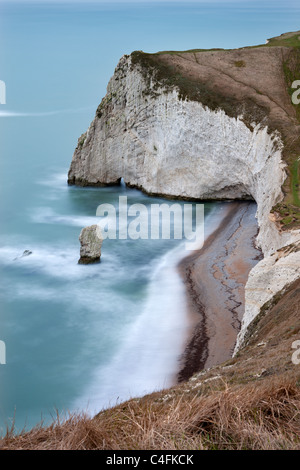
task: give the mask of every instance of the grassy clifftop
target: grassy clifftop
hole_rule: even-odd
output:
[[[284,143],[283,158],[287,165],[287,178],[282,189],[286,197],[272,209],[283,230],[300,228],[299,160],[300,152],[300,104],[292,103],[292,96],[295,90],[292,86],[293,82],[300,79],[300,31],[269,39],[268,44],[231,50],[215,49],[208,50],[198,49],[183,51],[165,51],[152,54],[136,51],[131,54],[133,66],[139,65],[149,83],[148,94],[155,94],[162,85],[166,89],[177,88],[182,99],[197,101],[213,110],[222,109],[231,117],[241,116],[246,126],[251,127],[253,122],[260,122],[268,127],[270,132],[278,130]]]

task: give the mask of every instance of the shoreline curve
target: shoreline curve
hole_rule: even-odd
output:
[[[202,248],[186,257],[178,264],[178,269],[186,287],[187,302],[191,325],[190,334],[183,353],[179,360],[179,371],[176,381],[181,382],[187,380],[195,373],[231,359],[244,312],[245,298],[245,286],[250,271],[262,257],[262,253],[255,245],[255,240],[258,233],[258,228],[255,216],[256,210],[256,203],[248,202],[230,202],[223,218],[218,226],[206,239]]]

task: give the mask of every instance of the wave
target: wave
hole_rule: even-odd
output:
[[[137,319],[124,335],[123,340],[118,352],[110,363],[97,369],[91,382],[83,394],[73,405],[73,409],[85,409],[92,414],[102,409],[135,396],[140,396],[172,385],[178,368],[178,356],[181,352],[188,327],[185,293],[185,288],[176,267],[179,262],[186,254],[183,242],[177,247],[169,252],[157,263],[152,275],[148,289],[146,301]]]
[[[77,108],[64,109],[56,110],[41,112],[32,112],[12,111],[8,110],[2,111],[0,111],[0,117],[45,117],[58,115],[63,114],[76,114],[78,113],[90,111],[95,109],[94,105],[92,106]]]
[[[187,254],[184,241],[175,248],[163,256],[153,269],[147,293],[147,298],[139,316],[132,326],[128,329],[118,352],[112,360],[105,366],[98,367],[95,372],[93,378],[83,393],[74,403],[72,409],[77,410],[85,409],[88,413],[93,414],[101,410],[131,398],[141,396],[173,385],[179,368],[178,360],[183,350],[190,326],[188,316],[186,301],[185,286],[177,269],[178,264]],[[216,205],[214,209],[206,219],[206,238],[216,229],[225,211],[226,203],[221,203]]]
[[[31,216],[31,220],[35,223],[52,224],[61,224],[63,225],[80,227],[82,228],[87,226],[99,223],[99,217],[93,216],[77,216],[61,215],[56,213],[52,208],[48,207],[39,207],[41,208],[36,208]]]
[[[77,262],[79,258],[79,241],[77,247],[67,247],[60,245],[47,246],[35,245],[18,245],[17,247],[5,246],[0,248],[0,263],[4,266],[18,269],[30,270],[31,273],[37,273],[46,275],[53,278],[64,278],[65,280],[86,279],[94,276],[98,273],[100,268],[98,264],[86,266],[78,265]],[[113,275],[113,266],[117,261],[116,256],[112,253],[102,255],[106,262],[101,264],[101,273],[106,276]],[[23,254],[25,250],[29,250],[33,253],[25,257]]]
[[[150,263],[135,264],[135,258],[130,258],[132,251],[139,256],[153,256],[154,252],[146,252],[135,244],[130,247],[125,259],[122,255],[125,246],[118,242],[103,252],[103,262],[99,265],[82,266],[77,264],[79,253],[79,241],[66,245],[65,240],[50,244],[27,245],[16,238],[13,246],[2,245],[0,249],[0,264],[21,270],[25,275],[29,272],[28,280],[22,276],[3,295],[9,295],[13,298],[38,300],[55,303],[60,302],[60,309],[70,325],[79,325],[85,332],[84,352],[77,366],[83,370],[89,369],[89,381],[79,393],[78,397],[69,408],[73,410],[86,409],[91,414],[137,395],[138,396],[171,386],[174,382],[179,367],[178,360],[184,348],[184,344],[190,327],[186,303],[185,288],[176,266],[187,253],[184,241],[162,256],[151,259]],[[51,207],[38,207],[31,219],[36,223],[59,224],[82,227],[99,221],[99,217],[75,216],[57,214]],[[220,222],[225,203],[215,204],[213,212],[205,219],[205,231],[206,237],[215,229]],[[132,289],[136,289],[138,281],[144,285],[143,290],[136,297]],[[62,174],[55,176],[57,186],[62,184]],[[57,283],[51,284],[43,276],[51,277]],[[28,249],[33,252],[28,256],[22,256],[23,252]],[[33,289],[33,274],[35,277]],[[98,353],[100,359],[95,358]]]

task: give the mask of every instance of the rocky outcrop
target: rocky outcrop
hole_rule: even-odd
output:
[[[80,234],[79,239],[81,245],[80,252],[80,258],[78,262],[80,264],[87,264],[96,263],[100,262],[101,252],[101,248],[103,239],[100,227],[97,225],[94,225],[83,228]]]
[[[193,52],[147,56],[137,52],[121,59],[108,85],[107,93],[97,110],[95,118],[86,133],[79,138],[70,169],[68,179],[69,184],[88,185],[106,185],[119,183],[122,177],[127,185],[139,188],[150,194],[193,199],[253,199],[258,203],[257,216],[259,231],[257,242],[264,254],[265,260],[259,263],[250,275],[246,288],[246,311],[240,338],[266,298],[294,280],[299,271],[284,267],[284,261],[274,261],[282,247],[296,243],[300,238],[300,230],[281,230],[271,211],[284,197],[283,187],[287,180],[287,164],[286,153],[299,133],[299,126],[285,84],[283,63],[287,64],[291,51],[285,47],[229,51],[210,51],[198,53]],[[282,272],[281,283],[271,282],[270,275],[278,272]],[[288,253],[284,258],[286,266],[294,262],[295,254]],[[259,300],[259,285],[265,292]]]

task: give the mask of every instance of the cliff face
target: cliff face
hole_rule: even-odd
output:
[[[292,244],[277,250],[269,256],[267,256],[254,267],[250,272],[245,291],[245,311],[243,317],[241,330],[238,336],[234,353],[237,353],[244,344],[245,340],[251,333],[252,326],[258,316],[271,301],[282,296],[292,283],[300,278],[300,241],[298,236],[298,241]]]
[[[192,199],[220,199],[253,198],[258,204],[257,216],[259,228],[258,242],[266,257],[287,245],[300,239],[300,231],[291,229],[281,230],[275,214],[271,214],[271,209],[285,198],[284,186],[290,177],[287,149],[292,153],[290,142],[300,135],[298,122],[284,83],[283,63],[290,61],[291,50],[285,47],[275,47],[265,52],[265,48],[233,51],[217,51],[178,53],[147,56],[140,53],[134,53],[121,59],[108,85],[107,94],[98,107],[95,118],[86,133],[79,138],[69,173],[69,183],[83,185],[117,184],[123,177],[126,184],[142,189],[148,193]],[[246,288],[251,292],[265,283],[268,296],[256,296],[255,301],[246,292],[246,312],[239,344],[248,325],[257,314],[269,295],[273,295],[300,275],[299,268],[300,263],[299,252],[284,254],[288,265],[290,255],[295,269],[282,271],[282,282],[277,285],[270,273],[264,278],[268,258],[258,264],[250,277]],[[271,266],[277,265],[273,256]],[[169,80],[173,73],[174,80]]]

